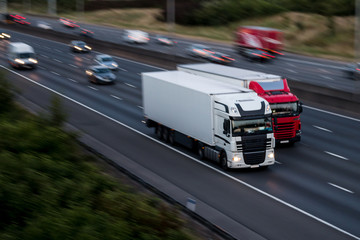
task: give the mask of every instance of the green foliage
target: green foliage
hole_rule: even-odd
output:
[[[9,82],[5,79],[5,75],[3,71],[0,71],[0,114],[2,114],[10,111],[14,106],[13,102],[14,96],[12,87]]]
[[[0,116],[0,239],[5,240],[76,240],[89,240],[152,239],[192,239],[189,235],[182,230],[184,224],[174,209],[167,206],[156,198],[137,194],[102,173],[92,164],[75,143],[74,135],[62,131],[58,126],[54,126],[53,121],[45,121],[29,114],[23,115],[17,119],[12,118],[18,114],[9,113]],[[17,108],[7,110],[18,112]],[[53,103],[58,110],[59,105]]]

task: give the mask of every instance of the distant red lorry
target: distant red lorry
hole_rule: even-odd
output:
[[[282,55],[281,51],[283,50],[283,32],[280,30],[272,28],[256,26],[242,26],[238,28],[238,29],[235,35],[235,45],[238,51],[243,54],[246,50],[251,49],[262,50],[276,56],[277,55]]]

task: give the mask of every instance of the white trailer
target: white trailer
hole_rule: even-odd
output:
[[[144,114],[148,128],[153,126],[158,137],[173,144],[177,142],[196,150],[201,158],[205,157],[219,162],[224,169],[231,168],[241,168],[267,166],[275,163],[274,150],[275,145],[271,122],[271,111],[267,101],[257,96],[255,92],[245,88],[237,87],[224,83],[180,71],[164,71],[157,72],[142,73],[142,85]]]

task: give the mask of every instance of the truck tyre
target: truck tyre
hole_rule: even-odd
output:
[[[171,145],[175,145],[175,131],[173,130],[169,130],[168,140]]]
[[[205,158],[204,151],[204,146],[200,141],[197,145],[197,153],[199,157],[199,159],[203,160]]]
[[[169,129],[168,128],[164,126],[162,130],[162,139],[166,142],[168,142],[169,138]]]
[[[155,132],[158,138],[161,139],[162,139],[162,131],[163,129],[161,125],[159,125],[154,129],[156,129]]]
[[[220,165],[223,170],[228,170],[227,161],[227,157],[225,152],[222,152],[220,156]]]

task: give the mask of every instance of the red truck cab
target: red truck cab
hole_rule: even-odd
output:
[[[301,127],[300,114],[302,111],[302,104],[299,100],[295,95],[291,93],[286,79],[285,78],[280,81],[272,82],[268,82],[250,81],[249,88],[253,90],[261,97],[265,99],[269,102],[272,112],[272,120],[274,128],[274,134],[277,144],[293,144],[293,143],[301,140]]]

